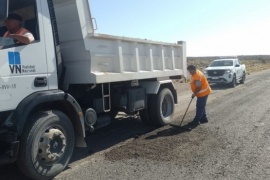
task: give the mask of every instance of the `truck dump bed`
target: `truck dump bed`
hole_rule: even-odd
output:
[[[94,33],[88,0],[69,0],[68,2],[60,0],[56,0],[54,3],[56,9],[56,18],[58,27],[61,50],[64,63],[66,67],[65,84],[83,84],[102,83],[122,81],[134,80],[182,75],[186,75],[186,65],[185,42],[179,42],[179,44],[166,43],[140,39],[114,36]]]

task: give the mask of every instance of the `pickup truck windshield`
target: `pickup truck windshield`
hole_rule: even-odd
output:
[[[223,61],[213,61],[210,66],[211,67],[226,66],[233,66],[233,60],[225,60]]]

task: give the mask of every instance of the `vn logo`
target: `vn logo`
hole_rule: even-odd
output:
[[[20,57],[20,53],[18,52],[8,52],[9,64],[10,70],[12,74],[16,73],[17,74],[22,72],[21,61]]]

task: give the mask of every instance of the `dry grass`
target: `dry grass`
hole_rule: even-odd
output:
[[[242,63],[244,63],[246,65],[246,69],[248,74],[251,73],[260,71],[268,69],[270,69],[270,61],[262,62],[264,61],[256,60],[243,60]]]
[[[244,60],[246,59],[241,59],[241,63],[246,65],[246,70],[248,74],[255,72],[261,71],[263,70],[270,69],[270,59],[268,60],[266,60],[258,58],[259,59],[252,59]],[[212,60],[211,59],[207,60],[203,59],[196,59],[192,58],[194,59],[188,59],[187,63],[190,64],[194,64],[198,69],[202,70],[211,63]]]

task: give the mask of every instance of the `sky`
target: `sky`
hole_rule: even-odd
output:
[[[257,55],[270,55],[270,0],[89,0],[92,17],[96,19],[98,30],[95,32],[106,34],[129,37],[153,40],[174,43],[178,41],[186,41],[187,49],[187,56],[212,56]]]

